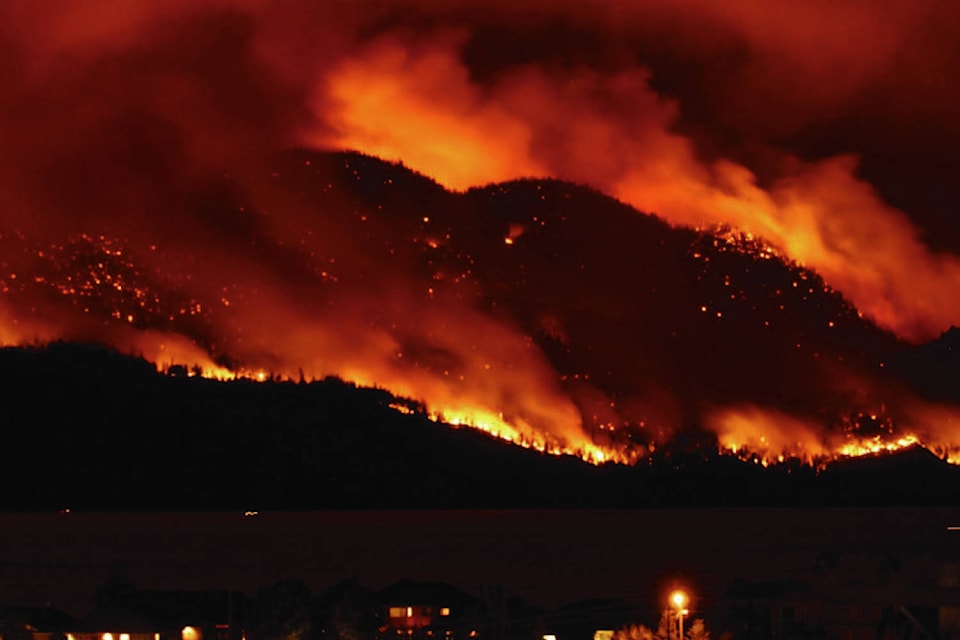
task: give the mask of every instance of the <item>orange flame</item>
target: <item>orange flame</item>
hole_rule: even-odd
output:
[[[212,361],[207,353],[182,335],[150,331],[144,331],[134,334],[126,345],[126,351],[140,354],[146,360],[155,364],[159,371],[168,371],[175,365],[185,366],[189,364],[188,370],[189,374],[199,373],[202,377],[224,381],[235,379],[243,375],[219,365]],[[123,349],[122,345],[117,347]]]
[[[863,436],[854,434],[825,430],[821,425],[769,408],[746,406],[718,410],[711,414],[708,423],[716,431],[722,449],[749,458],[755,458],[765,466],[792,459],[797,459],[819,467],[843,457],[855,457],[893,452],[917,445],[925,445],[923,438],[916,433],[907,431],[896,434]],[[960,419],[960,412],[956,409],[942,409],[955,420]],[[947,460],[955,463],[954,457]]]

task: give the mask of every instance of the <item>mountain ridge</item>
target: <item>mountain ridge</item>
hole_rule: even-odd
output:
[[[915,420],[913,394],[923,378],[896,363],[916,350],[868,321],[816,274],[784,260],[761,240],[723,228],[711,231],[676,228],[590,188],[555,180],[523,179],[454,193],[398,164],[358,154],[294,151],[274,157],[267,174],[223,177],[203,185],[170,220],[146,220],[128,237],[109,236],[106,229],[35,244],[21,233],[2,237],[12,276],[2,276],[8,310],[23,328],[36,319],[64,326],[59,339],[107,344],[124,353],[160,355],[185,374],[200,361],[259,379],[322,379],[347,370],[346,378],[408,397],[436,419],[471,424],[442,403],[455,401],[545,433],[547,445],[568,437],[555,420],[575,420],[587,441],[609,450],[624,450],[666,470],[737,448],[750,465],[794,459],[826,459],[848,444],[897,441]],[[623,501],[688,503],[696,497],[667,492],[645,497],[629,488]],[[942,415],[914,440],[939,448],[944,442]],[[725,456],[721,463],[736,477],[754,477]],[[175,221],[181,224],[175,235],[164,235]],[[251,407],[266,425],[270,417]]]

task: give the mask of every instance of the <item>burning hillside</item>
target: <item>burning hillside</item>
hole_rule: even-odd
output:
[[[777,249],[731,229],[695,230],[675,228],[591,190],[558,181],[519,181],[454,194],[403,168],[360,155],[297,152],[280,155],[266,174],[232,175],[202,187],[176,229],[142,228],[125,237],[108,236],[104,227],[77,235],[46,232],[41,240],[15,228],[2,236],[6,344],[57,339],[95,341],[145,356],[163,369],[178,363],[212,378],[317,379],[332,375],[414,399],[437,421],[479,428],[507,440],[552,453],[571,453],[593,462],[637,462],[683,431],[715,433],[718,447],[767,464],[796,457],[810,463],[921,444],[948,458],[957,454],[951,435],[957,412],[950,404],[921,401],[902,380],[886,371],[884,361],[906,347],[868,321],[814,273],[783,260]]]
[[[335,376],[411,399],[437,420],[473,426],[541,451],[573,453],[590,462],[643,460],[677,437],[692,435],[764,464],[797,459],[817,465],[832,458],[923,445],[942,458],[958,461],[960,421],[955,394],[929,394],[911,361],[911,349],[960,323],[960,228],[952,214],[960,183],[950,151],[958,146],[955,38],[957,5],[943,0],[887,4],[803,0],[788,7],[706,0],[580,3],[539,1],[521,12],[510,2],[299,2],[146,0],[120,10],[107,1],[36,3],[14,0],[0,5],[0,194],[0,343],[8,345],[87,340],[211,377],[298,380]]]

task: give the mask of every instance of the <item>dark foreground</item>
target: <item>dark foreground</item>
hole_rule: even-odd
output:
[[[868,567],[860,580],[875,582],[872,566],[896,561],[898,580],[911,586],[912,597],[935,589],[945,568],[960,561],[960,532],[947,529],[960,523],[960,508],[925,508],[917,509],[735,509],[398,511],[274,513],[55,514],[0,514],[0,603],[37,605],[48,602],[77,616],[89,609],[98,584],[119,576],[144,589],[236,589],[250,594],[285,579],[301,579],[317,593],[347,577],[378,589],[402,579],[445,581],[474,594],[494,585],[544,607],[599,596],[622,598],[655,612],[666,589],[682,583],[696,596],[695,609],[707,618],[724,607],[729,590],[738,582],[794,583],[813,579],[828,566]]]

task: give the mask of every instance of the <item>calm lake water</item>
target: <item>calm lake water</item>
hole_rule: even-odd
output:
[[[914,509],[734,509],[555,511],[516,510],[272,513],[245,516],[239,513],[92,514],[0,514],[0,604],[38,605],[48,602],[77,616],[91,608],[96,586],[111,576],[122,575],[140,589],[237,589],[251,594],[282,579],[301,578],[317,593],[343,578],[353,577],[376,589],[402,579],[447,581],[475,594],[485,585],[501,585],[505,591],[546,607],[580,599],[615,596],[653,604],[673,582],[683,582],[698,596],[694,606],[707,611],[717,606],[733,580],[794,580],[809,575],[822,552],[868,555],[889,554],[900,559],[904,570],[922,581],[935,580],[942,564],[960,561],[960,532],[948,528],[960,525],[960,509],[918,508]]]

